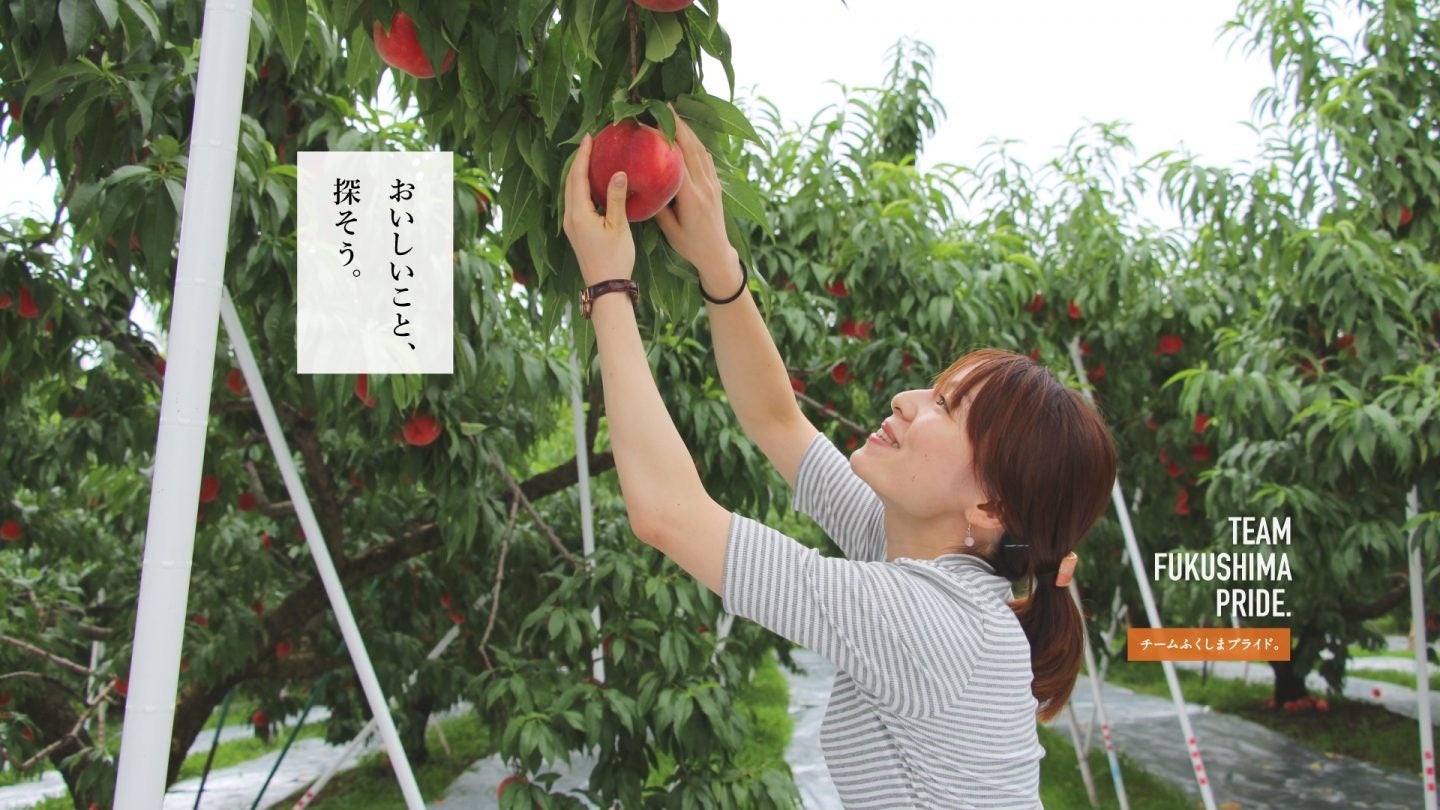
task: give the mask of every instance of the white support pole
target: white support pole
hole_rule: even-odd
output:
[[[577,481],[579,490],[582,549],[588,567],[593,568],[595,545],[588,459],[591,443],[587,433],[584,400],[582,395],[583,377],[576,353],[572,350],[570,364],[574,374],[574,383],[570,390],[576,451]],[[592,678],[601,683],[605,683],[605,664],[602,645],[592,650]],[[602,618],[598,603],[592,610],[592,622],[597,631],[602,627]],[[573,320],[573,303],[569,314]]]
[[[252,11],[250,0],[205,3],[190,149],[182,215],[167,362],[162,394],[124,723],[115,793],[117,810],[154,810],[162,805],[172,733],[208,419],[218,320],[235,173],[239,120]]]
[[[1083,652],[1086,674],[1091,686],[1093,707],[1098,716],[1104,745],[1116,793],[1121,810],[1129,810],[1128,797],[1101,692],[1101,681],[1087,627],[1083,641]],[[1077,584],[1072,580],[1068,589],[1071,597],[1083,617],[1083,609]],[[1088,736],[1084,748],[1077,752],[1083,763],[1088,743]],[[1083,766],[1086,780],[1090,781],[1088,762]],[[1095,804],[1093,786],[1091,786],[1092,804]],[[1071,722],[1075,723],[1072,709]]]
[[[302,795],[293,806],[292,810],[300,810],[310,805],[338,771],[373,734],[377,725],[373,717],[352,740],[340,754]]]
[[[1217,807],[1195,734],[1184,705],[1183,695],[1173,661],[1163,659],[1162,666],[1193,767],[1193,772],[1206,810],[1216,810]],[[1132,569],[1137,582],[1150,626],[1157,629],[1163,627],[1145,569],[1118,476],[1112,486],[1112,499],[1132,563]],[[1080,351],[1078,338],[1072,338],[1068,348],[1072,362],[1081,379],[1086,379],[1086,371]],[[1093,396],[1088,389],[1082,389],[1084,396],[1093,403]]]
[[[1087,746],[1082,743],[1079,725],[1073,704],[1068,702],[1065,709],[1072,743],[1076,751],[1078,765],[1091,807],[1099,808],[1100,804],[1094,780],[1089,765],[1087,754]]]
[[[104,655],[105,645],[100,641],[93,641],[91,647],[90,663],[85,695],[87,702],[95,697],[96,692],[95,683],[95,674]],[[100,588],[97,595],[98,603],[105,604],[105,588]],[[97,721],[103,721],[103,713],[97,713],[96,717]]]
[[[366,648],[311,504],[256,362],[246,334],[227,291],[222,297],[221,315],[265,432],[303,531],[307,543],[373,716],[378,721],[380,733],[407,806],[411,810],[423,810],[424,802]]]
[[[333,777],[363,743],[375,732],[377,722],[373,715],[371,719],[341,753],[311,785],[295,804],[291,810],[299,810],[310,805]],[[436,661],[462,633],[457,624],[451,627],[442,637],[427,655],[426,661]],[[472,610],[478,610],[486,600],[488,595],[481,595],[471,605]],[[418,670],[411,673],[407,680],[407,688],[417,680]],[[437,732],[443,734],[436,725]]]
[[[1427,649],[1422,558],[1418,540],[1418,529],[1413,529],[1408,539],[1410,592],[1414,638],[1415,670],[1422,769],[1422,780],[1425,787],[1425,810],[1437,810],[1437,788],[1435,751],[1429,694],[1429,670],[1427,658]],[[1419,513],[1418,487],[1412,487],[1408,495],[1407,520],[1413,520]]]

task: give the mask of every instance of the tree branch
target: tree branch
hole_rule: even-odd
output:
[[[841,415],[832,407],[823,405],[812,398],[802,393],[796,392],[795,397],[803,403],[812,407],[824,415],[836,421],[862,435],[868,435],[872,430],[853,421]]]
[[[43,681],[55,688],[66,692],[82,703],[86,702],[84,696],[63,681],[52,676],[37,672],[21,670],[0,674],[0,683],[17,678],[28,678]]]
[[[492,600],[486,627],[482,637],[478,645],[478,649],[488,671],[494,669],[486,651],[495,623],[498,612],[498,605],[504,576],[506,555],[518,513],[519,501],[512,501],[506,529],[502,539],[497,565],[496,577],[492,590]]]
[[[85,676],[90,675],[90,670],[86,667],[23,641],[6,635],[0,635],[0,640],[11,645],[77,674]]]
[[[530,516],[542,530],[554,548],[574,567],[579,567],[579,561],[570,553],[548,525],[533,507],[532,503],[525,495],[518,484],[494,455],[488,457],[492,466],[498,471],[509,487],[514,498],[518,499]]]
[[[1409,586],[1408,579],[1404,579],[1376,599],[1366,604],[1356,604],[1349,602],[1342,596],[1339,600],[1340,613],[1346,618],[1353,621],[1364,621],[1378,618],[1386,614],[1407,599],[1409,594]]]
[[[342,567],[345,559],[345,543],[346,533],[337,490],[312,423],[306,420],[292,430],[292,440],[305,462],[305,475],[308,482],[315,516],[325,536],[326,545],[337,567]]]

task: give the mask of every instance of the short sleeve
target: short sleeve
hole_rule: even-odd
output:
[[[824,434],[818,434],[809,446],[798,470],[793,503],[794,508],[813,518],[851,560],[882,561],[886,559],[886,545],[883,527],[884,507],[877,494],[851,470],[849,461]]]
[[[932,713],[952,704],[962,694],[985,646],[984,620],[978,612],[956,603],[953,596],[902,566],[884,562],[863,562],[825,556],[791,538],[751,519],[732,514],[723,572],[722,595],[725,609],[749,619],[794,642],[815,651],[851,677],[864,692],[897,713],[913,715]]]

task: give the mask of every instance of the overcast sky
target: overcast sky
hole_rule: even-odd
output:
[[[1011,152],[1035,165],[1055,156],[1076,129],[1091,121],[1127,120],[1140,158],[1183,145],[1210,164],[1231,165],[1256,155],[1257,137],[1246,126],[1257,91],[1274,83],[1264,53],[1247,57],[1234,35],[1219,36],[1221,26],[1234,15],[1238,0],[1093,0],[1084,3],[1055,0],[849,0],[848,7],[839,0],[724,0],[719,14],[732,40],[738,95],[770,97],[790,121],[808,121],[816,110],[841,98],[837,83],[853,86],[879,85],[889,67],[885,53],[902,36],[922,40],[936,52],[932,89],[948,113],[921,162],[975,163],[989,137],[1016,138],[1024,143]],[[7,214],[34,205],[49,211],[53,184],[32,167],[21,173],[15,151],[0,160],[0,203]],[[711,92],[725,92],[722,72],[708,70]]]
[[[806,120],[819,101],[836,102],[840,96],[832,84],[878,85],[888,68],[885,51],[903,36],[924,41],[935,53],[933,87],[949,115],[924,155],[925,162],[973,163],[988,137],[1018,138],[1025,143],[1016,153],[1039,162],[1052,156],[1085,121],[1126,120],[1141,157],[1184,144],[1207,162],[1227,164],[1255,155],[1256,138],[1244,125],[1257,92],[1274,82],[1264,53],[1248,57],[1232,33],[1217,40],[1222,25],[1234,16],[1237,0],[1129,0],[976,2],[963,0],[849,0],[787,0],[765,3],[727,0],[720,16],[732,38],[738,91],[771,97],[787,117]]]

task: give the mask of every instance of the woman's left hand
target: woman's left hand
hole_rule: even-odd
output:
[[[582,140],[566,179],[563,228],[575,251],[586,286],[611,279],[632,277],[635,258],[635,247],[626,213],[627,180],[623,172],[614,174],[606,191],[606,212],[603,216],[596,211],[592,199],[589,171],[592,140],[588,133]]]

